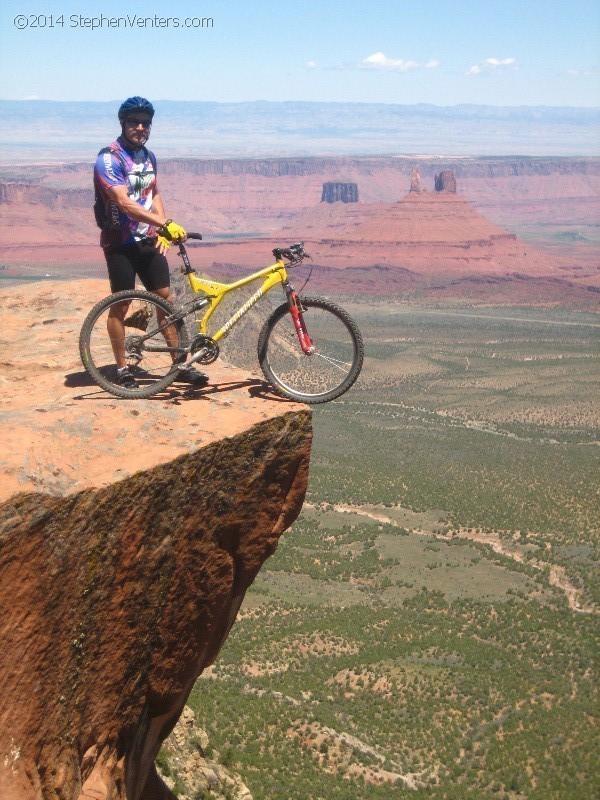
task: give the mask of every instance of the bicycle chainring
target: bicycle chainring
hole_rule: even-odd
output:
[[[202,349],[206,349],[206,353],[195,363],[210,364],[217,360],[219,353],[219,345],[211,337],[201,334],[199,334],[193,339],[190,350],[193,355]]]

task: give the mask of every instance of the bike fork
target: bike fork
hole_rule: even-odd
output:
[[[301,348],[305,354],[310,355],[315,352],[315,347],[312,342],[309,335],[304,321],[301,304],[295,290],[291,284],[287,284],[284,288],[287,298],[290,311]]]

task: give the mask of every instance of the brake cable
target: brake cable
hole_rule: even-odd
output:
[[[304,283],[298,292],[298,294],[301,294],[308,283],[312,275],[312,272],[314,268],[314,264],[310,266],[310,271]]]

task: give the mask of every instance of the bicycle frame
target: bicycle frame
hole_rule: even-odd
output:
[[[188,278],[190,286],[194,294],[205,294],[208,306],[201,319],[197,320],[199,334],[207,335],[208,323],[211,317],[226,295],[239,289],[255,281],[263,280],[262,286],[210,337],[216,342],[226,337],[239,320],[266,294],[276,285],[281,284],[289,305],[294,324],[302,350],[307,354],[311,354],[314,350],[303,319],[301,310],[294,287],[289,282],[286,267],[283,260],[279,259],[273,264],[232,283],[223,283],[211,280],[199,279],[192,268],[184,245],[180,242],[179,251],[185,266],[184,273]]]

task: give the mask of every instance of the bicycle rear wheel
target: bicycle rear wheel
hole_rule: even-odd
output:
[[[280,395],[310,404],[328,402],[340,396],[352,386],[361,371],[364,354],[364,348],[361,335],[354,321],[343,309],[328,300],[316,297],[300,297],[303,318],[314,349],[310,354],[304,353],[300,345],[288,304],[280,305],[266,321],[259,336],[258,355],[260,366],[266,378]]]
[[[132,290],[126,290],[112,295],[99,302],[89,313],[81,329],[79,344],[82,363],[95,382],[110,393],[122,398],[147,398],[166,388],[177,378],[174,362],[185,360],[188,336],[183,319],[171,321],[177,312],[171,304],[151,292]],[[115,354],[118,350],[123,355],[135,378],[139,388],[131,389],[118,385]],[[114,322],[109,322],[112,316],[126,309],[123,338],[114,334]]]

